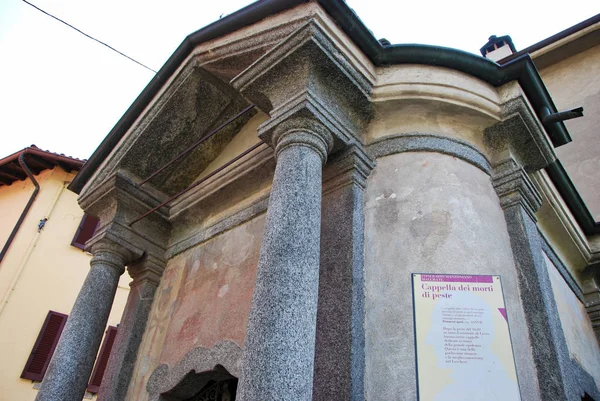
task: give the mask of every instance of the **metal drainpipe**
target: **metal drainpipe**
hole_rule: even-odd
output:
[[[3,248],[0,254],[0,262],[2,261],[10,246],[20,228],[32,205],[36,198],[39,191],[40,187],[38,183],[35,179],[31,171],[24,161],[24,157],[26,153],[20,155],[18,159],[19,163],[26,173],[29,178],[32,182],[34,184],[35,188],[30,198],[21,215]]]

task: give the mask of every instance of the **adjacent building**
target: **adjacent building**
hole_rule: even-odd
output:
[[[86,215],[77,203],[77,195],[66,189],[85,161],[39,149],[33,145],[0,160],[0,243],[2,247],[0,259],[0,354],[4,366],[0,371],[0,400],[29,401],[34,399],[57,341],[79,291],[89,270],[90,254],[83,250],[86,239],[92,236],[98,220]],[[117,328],[128,292],[128,280],[123,276],[117,287],[113,309],[107,321],[109,327]],[[97,383],[90,382],[89,390],[97,393]],[[103,326],[99,333],[101,338],[106,330]]]
[[[586,116],[571,122],[586,121],[596,104],[593,90],[597,77],[567,77],[571,70],[583,74],[593,69],[584,58],[595,57],[598,42],[572,40],[578,50],[569,56],[548,50],[560,40],[541,47],[539,55],[518,54],[501,63],[457,50],[425,45],[395,45],[376,40],[344,1],[261,0],[188,36],[69,184],[85,212],[100,219],[99,227],[88,243],[92,265],[58,344],[36,400],[80,400],[84,394],[120,279],[127,269],[133,281],[99,395],[102,400],[421,400],[600,400],[600,351],[597,335],[599,288],[600,235],[595,208],[597,189],[585,189],[589,163],[597,161],[598,140],[565,120],[582,112],[560,113],[584,105]],[[565,88],[579,81],[592,82],[578,93]],[[543,47],[556,65],[541,67]],[[503,42],[483,47],[497,52],[510,38],[491,38]],[[568,154],[581,146],[585,148],[579,158]]]

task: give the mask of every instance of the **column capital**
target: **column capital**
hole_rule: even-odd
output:
[[[128,266],[128,272],[133,280],[130,284],[131,288],[144,283],[149,283],[157,287],[159,283],[167,263],[164,260],[151,255],[146,254],[143,258]]]
[[[583,294],[585,306],[598,342],[600,343],[600,286],[597,279],[598,273],[594,277],[590,277],[584,282],[583,289]],[[591,269],[595,270],[600,267],[600,265],[588,266],[587,270]]]
[[[151,215],[132,226],[129,223],[161,202],[163,197],[155,196],[144,188],[137,185],[138,177],[133,177],[129,172],[119,170],[101,184],[82,193],[78,199],[79,204],[85,212],[99,218],[100,222],[97,236],[107,232],[119,238],[119,240],[156,255],[164,254],[170,231],[170,225],[166,208],[161,208]]]
[[[135,253],[130,251],[127,247],[122,245],[118,242],[105,237],[95,239],[93,243],[88,245],[88,248],[93,255],[90,264],[92,267],[97,264],[102,264],[107,265],[117,270],[120,274],[124,273],[126,265],[136,257]]]
[[[333,146],[333,136],[329,129],[319,122],[313,119],[305,117],[295,117],[283,121],[276,126],[270,139],[275,150],[276,157],[286,148],[292,146],[305,146],[315,150],[320,156],[324,165]]]
[[[335,155],[330,161],[329,165],[324,169],[323,176],[323,182],[324,194],[345,186],[351,184],[356,185],[362,189],[366,188],[367,179],[377,162],[367,153],[362,145],[352,145],[340,153]]]
[[[125,171],[118,171],[98,186],[82,194],[78,201],[84,210],[100,219],[99,227],[93,238],[88,241],[86,248],[95,254],[95,247],[105,247],[101,244],[111,243],[120,248],[126,265],[137,264],[143,256],[143,262],[163,260],[170,230],[170,224],[162,209],[131,227],[128,223],[153,207],[159,200],[146,191],[135,184],[136,179]]]
[[[511,156],[506,158],[493,164],[492,181],[493,186],[500,199],[501,208],[506,209],[515,205],[520,204],[535,222],[536,221],[535,212],[541,207],[542,199],[539,192],[535,187],[525,171]]]
[[[551,142],[547,135],[541,122],[536,118],[536,114],[522,93],[518,92],[505,94],[511,98],[501,105],[502,115],[501,121],[485,129],[484,141],[492,160],[492,164],[503,159],[506,152],[510,154],[528,172],[536,171],[544,168],[556,160],[556,156]],[[510,92],[507,87],[506,91]]]
[[[117,254],[124,262],[125,266],[141,258],[144,254],[144,250],[140,245],[135,243],[125,230],[119,225],[114,223],[100,228],[96,234],[86,243],[86,249],[94,255],[105,252]]]
[[[359,141],[371,117],[371,109],[370,98],[375,79],[338,39],[331,34],[318,18],[312,18],[232,80],[232,84],[245,97],[270,116],[270,120],[264,123],[259,129],[259,136],[270,145],[274,130],[282,123],[295,117],[308,117],[319,122],[326,127],[333,137],[333,153]]]

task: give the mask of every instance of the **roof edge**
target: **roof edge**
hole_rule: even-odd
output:
[[[70,163],[75,164],[78,170],[85,164],[85,160],[82,160],[75,158],[58,154],[40,149],[36,147],[32,147],[30,146],[14,153],[1,159],[0,160],[0,167],[17,160],[23,154],[27,154],[34,155],[53,162],[62,163]]]
[[[525,54],[531,54],[543,48],[572,35],[595,24],[600,22],[600,13],[566,29],[545,39],[527,47],[498,61],[501,65],[509,62],[512,60]]]
[[[336,21],[338,25],[373,63],[378,66],[398,64],[423,64],[444,67],[467,73],[493,85],[498,86],[515,79],[519,81],[536,112],[540,114],[542,107],[547,107],[553,112],[557,111],[533,63],[528,55],[521,56],[511,62],[501,66],[488,59],[460,50],[437,46],[412,44],[406,45],[382,46],[354,12],[341,0],[317,0],[323,8]],[[136,99],[101,143],[68,187],[72,192],[79,193],[104,160],[178,67],[197,45],[235,31],[293,7],[308,2],[307,0],[263,0],[252,4],[189,35],[181,44]],[[554,124],[547,131],[555,147],[571,141],[563,122]]]
[[[480,56],[460,50],[437,46],[410,44],[402,44],[390,46],[382,46],[360,19],[346,4],[343,0],[315,0],[337,23],[340,28],[376,66],[403,64],[421,64],[438,66],[456,70],[476,77],[494,86],[499,86],[511,81],[517,80],[539,118],[545,106],[552,112],[558,112],[531,58],[526,51],[531,51],[531,47],[518,53],[509,60],[504,59],[501,65]],[[197,45],[233,32],[273,15],[312,0],[263,0],[252,4],[187,36],[176,50],[123,115],[68,186],[69,190],[79,193],[101,164],[171,76]],[[581,211],[574,213],[578,222],[586,232],[597,232],[599,224],[594,222],[588,210],[572,184],[565,171],[557,167],[550,167],[551,177],[572,211]],[[563,122],[557,122],[545,128],[554,146],[558,147],[572,140]],[[556,40],[568,35],[571,30],[579,30],[600,21],[600,14],[547,39]]]

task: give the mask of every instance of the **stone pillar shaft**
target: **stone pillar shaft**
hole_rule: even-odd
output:
[[[98,401],[124,400],[126,396],[136,360],[139,347],[144,333],[154,297],[160,278],[160,273],[150,272],[141,267],[140,271],[134,267],[130,267],[129,271],[133,278],[130,291],[117,334],[98,395]],[[161,267],[158,272],[163,272]]]
[[[364,303],[365,299],[364,280],[364,190],[367,178],[374,164],[359,148],[351,149],[330,162],[324,173],[321,234],[321,255],[319,283],[319,300],[318,304],[313,391],[313,401],[361,401],[365,400],[364,378],[365,362]]]
[[[353,401],[364,400],[364,263],[363,259],[364,231],[363,193],[362,189],[352,185],[338,190],[325,196],[323,204],[322,251],[321,271],[319,285],[319,301],[316,344],[314,388],[313,400],[342,400]]]
[[[115,249],[116,247],[108,244],[104,244],[94,249],[94,256],[91,261],[91,268],[73,307],[51,361],[35,401],[82,401],[100,344],[112,305],[120,276],[124,271],[126,261],[123,253]]]
[[[536,224],[521,205],[507,207],[504,211],[516,264],[524,309],[533,345],[533,356],[537,367],[542,399],[546,400],[569,399],[565,388],[564,381],[563,362],[560,353],[561,344],[566,345],[564,337],[560,333],[561,328],[556,304],[554,300],[549,276],[544,262],[540,240]]]
[[[243,401],[260,401],[283,400],[296,401],[311,400],[312,390],[319,272],[322,176],[322,167],[331,143],[317,134],[299,130],[285,131],[276,141],[277,165],[271,191],[263,240],[248,327],[243,362],[243,372],[239,387],[239,399]]]
[[[565,340],[562,330],[547,268],[544,261],[540,235],[536,226],[535,211],[541,206],[541,199],[524,171],[511,157],[495,164],[494,169],[493,183],[503,209],[514,257],[525,316],[528,323],[534,361],[536,366],[542,400],[575,400],[580,396],[569,389],[565,367],[569,363]]]

